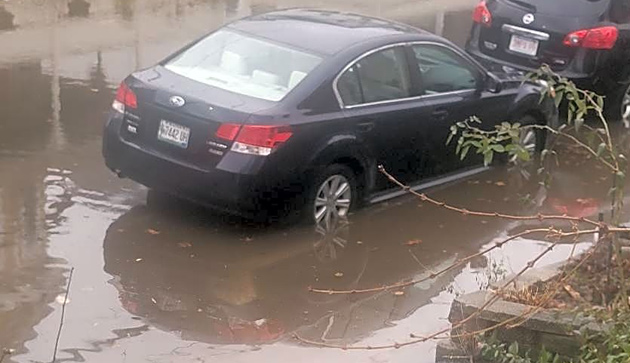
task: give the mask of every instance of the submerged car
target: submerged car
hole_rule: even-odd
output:
[[[630,122],[630,1],[626,0],[482,0],[475,9],[473,16],[474,23],[466,50],[488,67],[493,63],[524,70],[533,70],[546,63],[557,73],[575,81],[578,86],[593,90],[606,96],[606,111],[611,120]]]
[[[293,9],[255,16],[231,23],[184,48],[153,67],[132,74],[120,85],[105,129],[103,149],[106,164],[114,172],[156,190],[250,217],[285,212],[298,211],[312,221],[344,216],[355,206],[374,200],[393,185],[377,171],[379,164],[401,181],[409,184],[450,174],[472,165],[470,161],[463,162],[445,142],[453,124],[474,115],[482,119],[486,129],[506,120],[545,124],[552,120],[554,113],[553,103],[539,103],[541,86],[490,73],[459,48],[445,39],[409,26],[374,18],[338,12]],[[531,129],[523,138],[532,152],[543,147],[544,135]]]

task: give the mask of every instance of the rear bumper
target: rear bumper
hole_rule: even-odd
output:
[[[108,168],[121,176],[126,177],[148,187],[181,197],[225,212],[251,217],[265,215],[273,204],[285,199],[281,188],[271,187],[281,185],[272,175],[265,175],[263,169],[259,167],[252,170],[251,166],[262,160],[241,160],[242,164],[249,167],[247,172],[227,171],[217,167],[209,171],[199,169],[183,164],[152,151],[121,139],[118,132],[122,119],[115,114],[108,122],[103,135],[103,155]],[[232,163],[229,167],[233,170],[240,169]],[[238,155],[243,157],[258,158],[257,156]]]
[[[529,67],[524,65],[511,62],[501,59],[493,57],[483,52],[480,48],[480,42],[479,31],[474,25],[471,35],[466,44],[466,51],[476,59],[483,65],[490,70],[505,66],[526,72],[535,71],[536,67]],[[580,65],[574,62],[569,64],[562,70],[555,71],[558,75],[575,81],[580,87],[587,88],[592,88],[594,74],[591,72],[587,72],[581,69]]]

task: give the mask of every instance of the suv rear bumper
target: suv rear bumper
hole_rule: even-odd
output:
[[[466,51],[470,54],[483,65],[490,70],[496,69],[497,66],[506,66],[514,69],[521,70],[526,72],[535,71],[536,67],[528,67],[523,65],[510,62],[485,54],[480,48],[480,43],[479,30],[477,29],[478,25],[474,25],[471,35],[466,44]],[[562,70],[554,71],[559,75],[574,81],[584,88],[592,88],[592,79],[594,74],[580,70],[578,66],[574,64],[569,64]]]
[[[218,167],[208,171],[197,169],[170,159],[122,139],[118,133],[122,119],[114,115],[108,122],[103,135],[103,155],[108,168],[122,177],[126,177],[147,187],[193,201],[224,212],[250,217],[258,217],[266,214],[271,203],[282,199],[282,189],[278,188],[279,192],[275,192],[271,185],[281,186],[281,183],[273,179],[273,174],[265,176],[263,168],[249,168],[248,172],[237,172],[222,170]],[[258,164],[263,160],[250,160],[261,157],[239,154],[243,166],[247,167]],[[232,164],[232,170],[240,169]]]

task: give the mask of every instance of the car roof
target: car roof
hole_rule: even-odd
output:
[[[323,55],[332,55],[359,43],[378,38],[394,38],[412,35],[425,36],[429,38],[435,38],[430,33],[407,25],[387,20],[350,13],[334,11],[307,9],[288,9],[254,16],[239,20],[229,25],[229,27],[264,38]]]

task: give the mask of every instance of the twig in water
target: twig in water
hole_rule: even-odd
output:
[[[62,306],[60,322],[56,338],[54,350],[52,359],[50,363],[56,363],[56,356],[63,326],[64,322],[65,312],[65,308],[68,301],[68,297],[72,279],[73,276],[74,266],[70,271],[64,299]]]
[[[0,353],[0,363],[2,363],[3,362],[5,357],[13,354],[15,350],[7,348],[3,348],[1,352]]]

